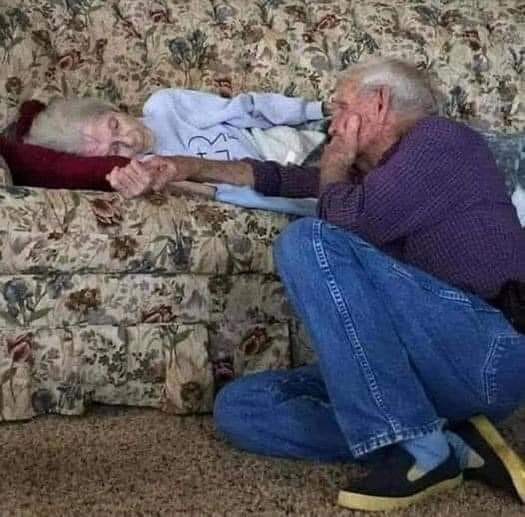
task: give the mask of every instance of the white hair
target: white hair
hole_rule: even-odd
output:
[[[427,74],[419,69],[414,65],[396,58],[377,58],[366,62],[356,64],[345,70],[339,79],[339,83],[350,81],[357,83],[359,89],[364,92],[376,90],[381,87],[388,87],[391,95],[391,108],[403,119],[417,120],[426,116],[438,114],[439,110],[438,94],[435,90]]]
[[[88,98],[73,97],[69,98],[58,98],[51,101],[45,110],[36,116],[27,135],[24,139],[24,142],[70,153],[81,154],[86,144],[83,129],[86,123],[93,118],[112,111],[118,111],[115,107],[108,103],[96,98]]]

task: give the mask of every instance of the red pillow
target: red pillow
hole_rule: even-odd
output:
[[[126,158],[117,156],[101,157],[84,157],[29,144],[23,143],[22,139],[29,129],[36,114],[45,109],[45,105],[38,101],[28,101],[21,105],[15,131],[16,141],[0,136],[0,153],[4,158],[11,171],[14,184],[19,185],[50,188],[101,190],[108,191],[112,189],[105,176],[115,167],[121,167],[127,165],[130,160]]]

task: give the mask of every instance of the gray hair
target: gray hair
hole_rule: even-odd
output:
[[[339,82],[356,81],[362,92],[374,91],[383,86],[389,87],[391,95],[391,108],[404,119],[417,120],[426,116],[438,114],[439,110],[438,92],[434,88],[427,74],[412,64],[395,58],[377,58],[367,62],[356,64],[347,69],[340,77]]]
[[[70,98],[57,98],[51,101],[45,110],[38,114],[33,121],[30,130],[25,138],[24,142],[61,151],[78,154],[82,153],[86,143],[83,128],[88,121],[110,111],[118,111],[115,107],[108,103],[96,98],[88,98],[72,97]]]

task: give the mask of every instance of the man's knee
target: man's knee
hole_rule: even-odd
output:
[[[216,396],[213,413],[216,430],[224,437],[241,448],[249,448],[247,445],[253,437],[253,426],[267,419],[268,399],[272,390],[267,388],[265,379],[273,380],[274,372],[270,371],[245,376],[237,379],[224,386]]]
[[[264,430],[270,423],[274,414],[276,389],[289,374],[290,370],[268,370],[263,372],[252,374],[239,378],[223,387],[216,396],[214,407],[214,418],[216,431],[229,441],[240,448],[255,451],[259,448],[257,434]]]
[[[246,419],[243,419],[240,401],[241,395],[238,384],[239,383],[234,381],[224,386],[217,395],[214,404],[213,415],[216,430],[226,438],[231,438],[240,431],[240,427],[246,424]]]
[[[313,253],[313,231],[314,225],[318,220],[310,217],[306,217],[297,220],[289,224],[282,232],[274,244],[273,251],[274,261],[279,271],[296,271],[305,259]]]

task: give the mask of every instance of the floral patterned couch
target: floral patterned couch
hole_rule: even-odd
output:
[[[159,407],[179,413],[210,411],[214,392],[234,374],[301,363],[310,357],[302,335],[291,315],[272,265],[271,244],[288,220],[285,216],[246,210],[184,195],[159,195],[128,201],[113,193],[48,190],[12,186],[7,168],[0,163],[0,304],[0,420],[22,420],[41,413],[81,414],[90,401]],[[458,119],[482,121],[485,125],[510,133],[524,130],[525,10],[516,0],[406,0],[350,2],[346,0],[158,0],[152,1],[118,0],[2,0],[0,12],[0,129],[11,121],[21,100],[74,93],[101,96],[136,114],[147,97],[159,87],[177,86],[216,91],[224,95],[253,90],[275,91],[321,99],[332,91],[337,71],[372,54],[395,55],[413,60],[432,72],[445,95],[445,113]]]

